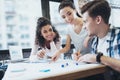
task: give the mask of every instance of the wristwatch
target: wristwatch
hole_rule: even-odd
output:
[[[96,61],[99,63],[101,63],[101,56],[103,56],[103,53],[101,52],[97,52]]]

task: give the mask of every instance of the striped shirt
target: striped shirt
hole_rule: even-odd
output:
[[[118,59],[120,60],[120,28],[113,28],[115,27],[111,28],[110,29],[108,33],[110,35],[106,35],[110,37],[109,38],[107,37],[105,44],[99,44],[103,46],[100,46],[105,49],[101,49],[103,50],[107,53],[103,53],[103,54],[107,54],[107,56]],[[100,51],[100,50],[97,50],[100,48],[97,48],[99,43],[99,38],[98,37],[94,37],[92,41],[92,53],[96,53]],[[120,80],[120,73],[114,70],[113,69],[110,73],[111,80]],[[107,46],[107,47],[104,46],[108,45]]]
[[[109,57],[120,59],[120,28],[110,28],[109,32],[108,32],[110,34],[108,39],[106,39],[106,42],[107,42],[108,46],[105,50],[106,50],[107,53],[105,53],[105,54],[108,54]],[[98,47],[98,43],[99,43],[99,38],[97,37],[96,36],[93,38],[93,40],[92,40],[92,53],[97,53],[99,51],[97,47]],[[102,44],[104,46],[104,44]],[[105,46],[107,46],[105,45]],[[104,53],[103,54],[104,54]]]

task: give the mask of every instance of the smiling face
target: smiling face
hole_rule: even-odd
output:
[[[93,36],[97,35],[97,24],[96,19],[93,18],[89,16],[88,12],[85,12],[82,17],[83,17],[84,27],[87,29],[88,33],[89,36]]]
[[[64,7],[64,8],[60,10],[60,14],[63,19],[64,19],[66,23],[73,24],[76,16],[76,11],[70,7],[68,6],[69,7]]]
[[[52,28],[51,25],[46,25],[42,27],[41,30],[41,34],[44,38],[46,41],[52,41],[55,35],[55,33],[54,33]]]

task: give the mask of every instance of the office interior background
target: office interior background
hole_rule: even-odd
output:
[[[34,42],[35,32],[37,19],[42,16],[44,16],[50,19],[52,23],[56,28],[59,32],[61,36],[62,40],[62,43],[65,44],[66,34],[67,27],[69,27],[60,16],[58,11],[58,7],[60,3],[61,0],[0,0],[0,50],[6,50],[12,45],[18,45],[25,49],[26,48],[31,48]],[[120,27],[120,17],[119,19],[120,13],[120,1],[118,0],[108,0],[111,6],[112,10],[110,22],[112,24],[116,27]],[[75,1],[77,0],[73,0],[73,2]]]

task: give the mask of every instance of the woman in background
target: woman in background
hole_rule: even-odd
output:
[[[74,55],[74,59],[77,60],[78,60],[78,59],[80,55],[80,52],[83,56],[83,54],[88,53],[89,53],[90,49],[91,48],[87,47],[88,43],[90,39],[91,38],[87,37],[87,32],[83,27],[83,21],[81,17],[77,12],[73,3],[69,1],[63,1],[59,6],[59,11],[60,15],[65,21],[67,23],[71,25],[68,29],[67,37],[66,42],[66,44],[64,48],[59,50],[59,52],[58,50],[52,58],[53,61],[56,61],[58,59],[59,55],[66,52],[70,50],[71,43],[72,41],[75,47],[76,51]]]
[[[30,60],[35,60],[33,59],[40,58],[41,59],[45,57],[50,58],[51,58],[56,51],[60,49],[61,45],[60,37],[57,31],[52,25],[50,21],[46,18],[44,17],[40,17],[37,22],[36,33],[34,47],[32,48],[31,57],[30,55]]]

